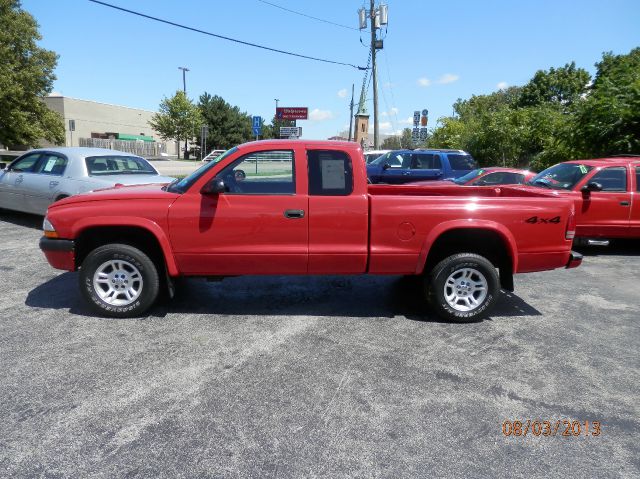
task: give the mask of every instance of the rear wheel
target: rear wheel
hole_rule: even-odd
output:
[[[459,322],[470,322],[487,315],[495,304],[500,292],[500,285],[498,273],[492,263],[482,256],[471,253],[460,253],[446,258],[439,262],[427,277],[427,288],[430,303],[438,315],[449,320]]]
[[[80,270],[80,285],[83,296],[96,311],[103,315],[113,317],[133,317],[142,315],[156,300],[159,290],[159,278],[156,266],[148,256],[137,248],[123,244],[109,244],[97,248],[87,255]]]

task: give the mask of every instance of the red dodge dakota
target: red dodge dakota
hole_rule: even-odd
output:
[[[513,290],[513,274],[579,266],[582,256],[571,251],[576,222],[572,199],[555,197],[552,192],[530,187],[455,187],[423,188],[412,186],[368,185],[361,147],[351,142],[267,140],[243,144],[230,150],[183,179],[165,185],[123,186],[75,196],[53,203],[45,218],[40,246],[52,267],[78,272],[82,294],[93,308],[105,316],[126,317],[141,315],[154,303],[163,287],[172,296],[174,279],[181,276],[223,277],[240,275],[363,274],[417,275],[423,279],[425,297],[439,316],[456,321],[470,321],[487,314],[498,298],[501,289]]]

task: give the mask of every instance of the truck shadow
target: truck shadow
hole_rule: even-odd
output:
[[[423,299],[421,282],[415,278],[392,276],[246,276],[226,279],[217,283],[211,283],[198,279],[186,279],[179,282],[174,300],[163,299],[149,313],[148,318],[161,318],[169,314],[227,315],[247,316],[251,315],[294,316],[298,315],[341,317],[389,317],[403,316],[411,320],[425,322],[445,322],[434,314]],[[26,306],[51,309],[65,309],[74,314],[92,317],[99,317],[89,309],[79,292],[76,273],[63,273],[30,291],[25,301]],[[540,316],[540,312],[512,293],[504,293],[496,306],[492,317]]]
[[[14,211],[2,209],[0,209],[0,221],[10,223],[15,225],[20,226],[41,230],[43,222],[43,216],[36,215]]]
[[[608,246],[575,246],[574,249],[582,254],[586,257],[591,256],[614,256],[612,255],[636,256],[640,256],[640,239],[617,239],[612,241]]]

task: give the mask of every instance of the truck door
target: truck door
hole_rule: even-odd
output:
[[[352,158],[345,151],[335,150],[315,150],[311,149],[307,151],[309,185],[309,274],[350,274],[365,273],[368,256],[368,197],[365,190],[367,186],[354,181]]]
[[[34,168],[41,154],[39,153],[28,154],[10,164],[4,171],[0,171],[0,207],[22,211],[26,211],[24,202],[25,198],[23,184],[25,177],[31,175]]]
[[[630,216],[630,235],[637,238],[640,237],[640,166],[636,166],[632,171],[632,177],[635,182],[634,188],[632,189],[631,200],[632,200]]]
[[[400,153],[390,152],[385,162],[386,165],[380,175],[380,182],[391,184],[400,184],[412,181],[410,177],[411,173],[412,152],[402,152]]]
[[[308,197],[306,193],[306,164],[302,156],[293,150],[266,149],[244,154],[220,171],[216,176],[224,181],[228,192],[212,195],[203,195],[198,191],[188,191],[173,203],[169,212],[170,235],[173,249],[181,271],[185,274],[196,275],[293,274],[303,274],[307,272],[308,251]]]
[[[602,168],[592,176],[578,185],[578,190],[587,183],[594,182],[600,183],[603,187],[602,191],[593,191],[588,198],[582,198],[578,219],[577,236],[623,237],[628,235],[631,207],[631,194],[628,190],[629,180],[627,172],[628,168],[623,166]]]

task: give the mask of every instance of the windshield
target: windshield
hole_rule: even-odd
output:
[[[564,189],[569,190],[573,188],[593,167],[584,164],[568,163],[561,163],[544,170],[530,180],[529,184],[534,186],[543,187],[554,189]]]
[[[143,158],[132,156],[121,156],[97,156],[84,158],[89,176],[121,175],[126,174],[147,174],[158,175],[157,171]]]
[[[468,182],[481,175],[486,171],[482,169],[476,169],[471,171],[465,175],[451,180],[452,181],[457,184],[462,185],[467,183]]]
[[[192,173],[184,178],[179,180],[175,180],[167,186],[167,191],[175,193],[183,193],[205,173],[224,159],[238,150],[238,148],[234,147],[207,163],[203,165]]]

